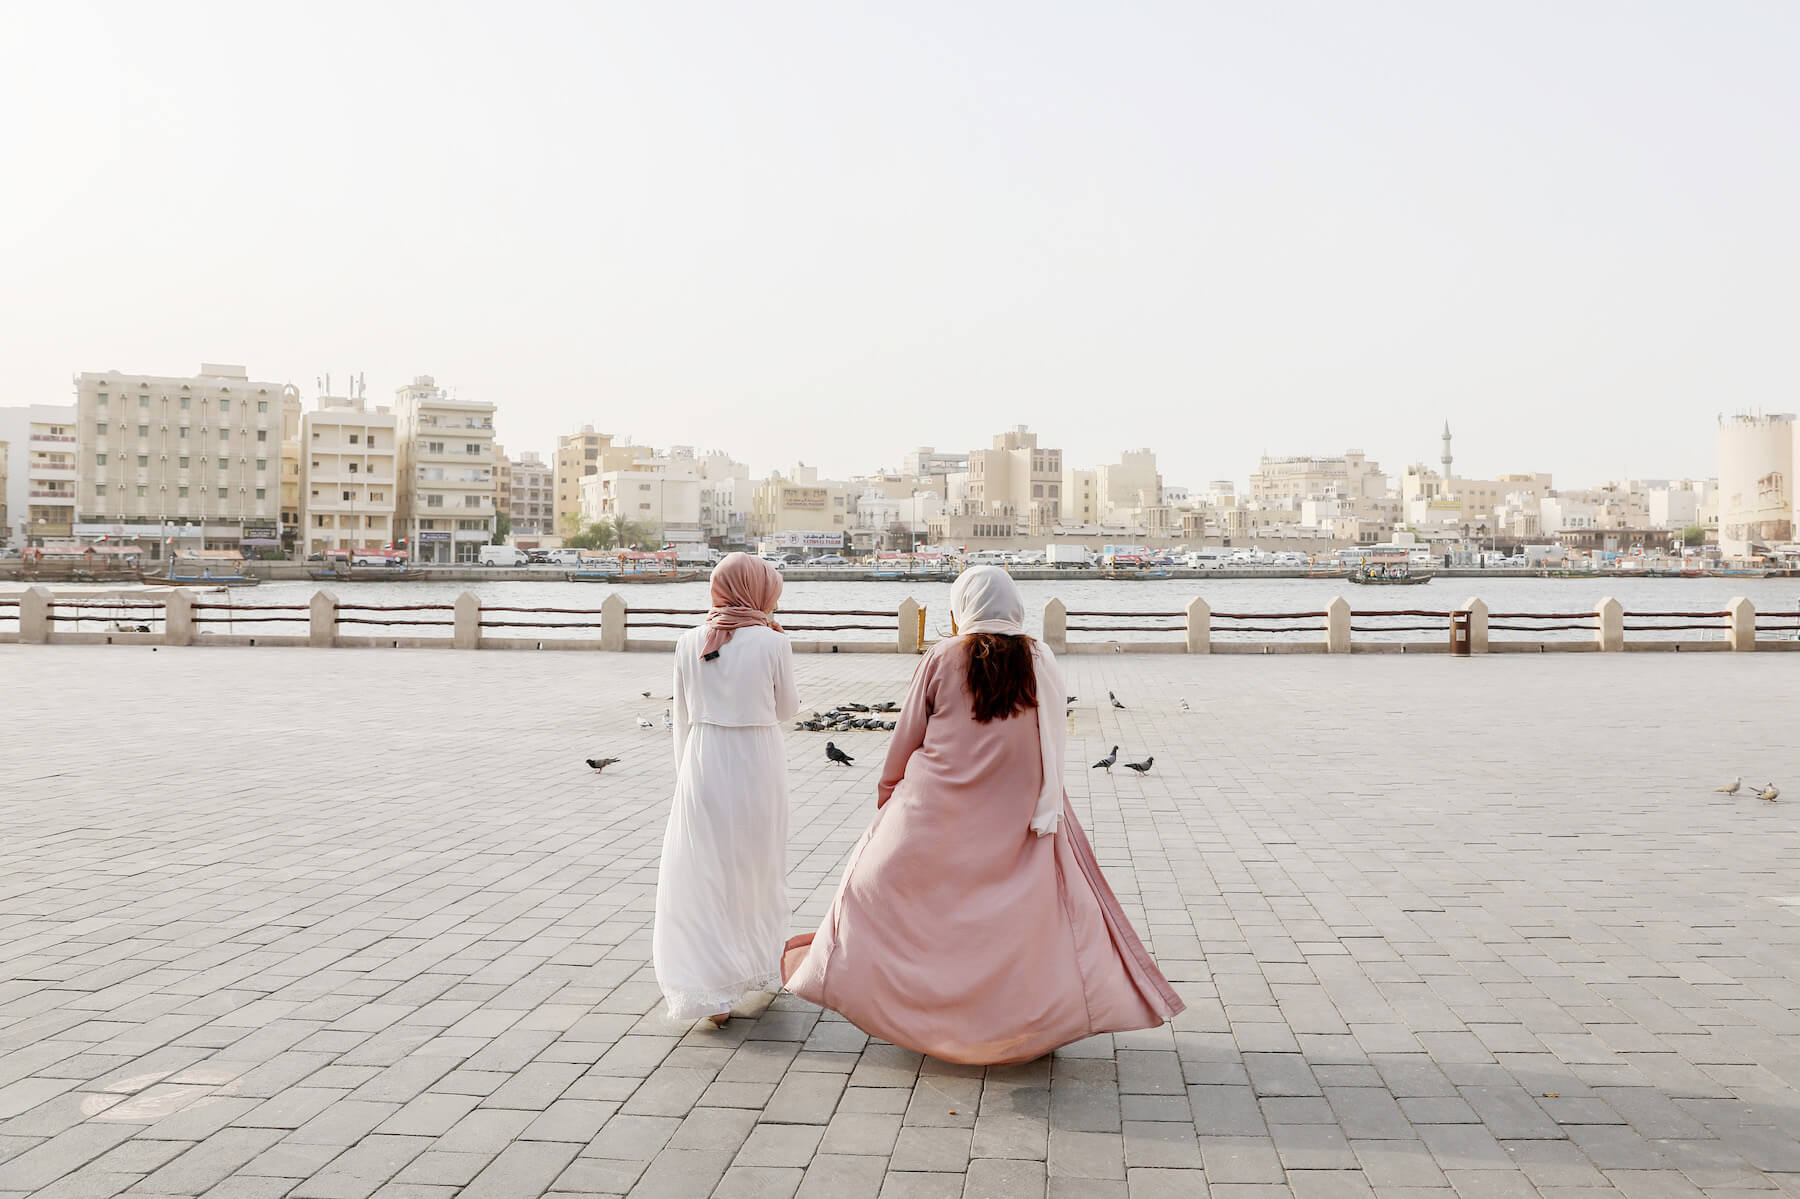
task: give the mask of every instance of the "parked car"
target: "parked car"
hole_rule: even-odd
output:
[[[812,565],[823,566],[834,566],[847,565],[849,560],[838,554],[826,554],[812,560]]]

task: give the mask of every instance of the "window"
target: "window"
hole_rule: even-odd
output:
[[[637,488],[641,491],[649,491],[651,486],[647,483],[640,483]]]
[[[149,432],[149,426],[145,424],[140,424],[138,427],[138,434],[139,438],[147,439]]]
[[[187,395],[180,396],[179,408],[182,410],[191,410],[191,396]]]
[[[97,403],[101,406],[106,406],[108,397],[106,393],[97,393]]]
[[[348,473],[359,473],[359,464],[353,461],[348,464]]]
[[[107,456],[103,451],[95,454],[97,466],[104,467],[107,463]]]
[[[220,473],[226,473],[229,469],[229,459],[222,455],[217,462],[217,466]]]
[[[219,431],[220,442],[223,444],[229,441],[229,430],[222,427]]]
[[[136,495],[140,498],[147,496],[147,489],[146,485],[140,484],[136,488]]]
[[[371,502],[380,502],[384,500],[384,492],[371,490],[369,493],[369,498]]]
[[[264,458],[257,458],[255,468],[257,472],[265,472],[267,468],[267,460]]]
[[[267,430],[259,429],[257,432],[257,442],[267,443]]]
[[[268,411],[268,402],[265,400],[259,400],[257,406],[257,410],[259,414],[266,414]]]
[[[178,486],[178,494],[179,498],[187,498],[189,493],[189,489],[186,485]]]
[[[359,443],[359,435],[355,433],[351,433],[348,437],[349,444],[355,445]]]
[[[648,511],[652,506],[648,503],[640,503],[638,507],[640,511]]]
[[[95,497],[101,499],[105,499],[106,489],[104,483],[95,484]]]
[[[147,454],[139,454],[137,457],[137,465],[140,467],[147,467],[149,459]]]
[[[426,506],[432,508],[438,508],[443,506],[443,496],[440,494],[430,494],[426,496]]]
[[[266,489],[260,487],[255,489],[255,498],[259,501],[266,499]]]
[[[229,491],[228,487],[217,487],[217,498],[220,500],[226,500],[228,497]]]
[[[189,457],[185,455],[178,457],[178,464],[180,469],[185,470],[189,468]]]
[[[434,454],[440,454],[444,453],[445,442],[428,442],[426,445],[426,452]]]
[[[184,425],[180,427],[179,434],[180,439],[188,439],[190,431],[188,426]]]
[[[108,427],[106,422],[98,422],[96,425],[96,433],[97,437],[102,438],[106,437]]]
[[[343,490],[341,493],[341,500],[348,503],[354,499],[354,492],[347,490]]]
[[[482,507],[485,501],[483,496],[476,495],[464,495],[464,506],[467,508],[478,508]]]
[[[140,395],[138,405],[140,409],[147,409],[149,406],[149,397],[146,395]]]
[[[466,443],[465,448],[465,453],[472,456],[479,455],[483,452],[483,446],[479,443]]]

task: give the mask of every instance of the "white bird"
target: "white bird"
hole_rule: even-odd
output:
[[[636,718],[638,727],[645,729],[649,729],[654,727],[653,722],[646,717],[640,716]]]
[[[666,729],[672,729],[673,725],[671,710],[665,709],[663,716],[663,727]]]
[[[1765,788],[1757,793],[1757,798],[1770,802],[1775,802],[1779,799],[1780,792],[1779,788],[1771,782],[1767,784]]]
[[[1185,712],[1191,711],[1189,703],[1184,697],[1179,700],[1179,707],[1180,711]]]
[[[1736,777],[1727,784],[1715,788],[1714,792],[1732,795],[1737,794],[1741,787],[1741,776]]]

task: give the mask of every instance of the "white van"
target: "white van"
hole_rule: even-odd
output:
[[[996,550],[978,550],[967,555],[966,566],[1005,566],[1010,564],[1010,555],[1004,551]]]
[[[512,546],[500,545],[485,545],[480,547],[479,563],[484,566],[511,567],[522,567],[529,563],[529,555],[524,551]]]

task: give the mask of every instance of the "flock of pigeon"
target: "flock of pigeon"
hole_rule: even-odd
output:
[[[894,731],[897,722],[881,717],[900,712],[900,705],[890,700],[872,704],[842,703],[824,712],[813,711],[810,716],[795,723],[796,731],[827,732],[862,731]],[[851,766],[856,759],[828,740],[824,749],[828,763]],[[622,760],[615,757],[585,758],[585,764],[597,774]],[[1109,773],[1118,760],[1120,746],[1114,745],[1108,755],[1092,765],[1092,769],[1104,769]],[[1123,766],[1141,776],[1150,772],[1156,759],[1151,755],[1140,762],[1124,762]],[[1113,709],[1123,711],[1128,709],[1110,689],[1107,697]],[[640,715],[635,719],[639,728],[648,729],[655,727],[650,719]],[[665,709],[662,722],[665,729],[673,726],[671,709]],[[1071,715],[1078,696],[1066,696],[1066,708]],[[673,697],[653,696],[649,690],[640,694],[647,700],[668,700]],[[1773,783],[1762,797],[1773,800],[1775,793]],[[1188,702],[1182,698],[1179,708],[1184,712],[1189,710]],[[1738,784],[1735,780],[1731,787],[1719,789],[1735,793]]]
[[[1771,781],[1762,790],[1753,792],[1756,798],[1769,802],[1777,802],[1780,795],[1780,789]],[[1735,778],[1728,783],[1715,788],[1715,792],[1736,796],[1742,788],[1741,776]]]

